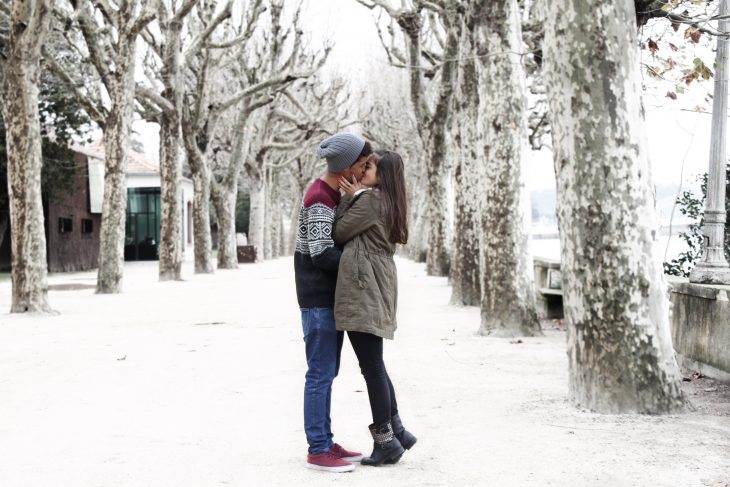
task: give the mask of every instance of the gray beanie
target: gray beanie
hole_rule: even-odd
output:
[[[357,160],[365,145],[365,140],[355,134],[342,132],[334,135],[321,142],[318,148],[318,154],[320,158],[326,158],[329,172],[339,173],[351,167]]]

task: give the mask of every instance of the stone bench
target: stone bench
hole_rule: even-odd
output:
[[[538,258],[534,258],[533,263],[536,294],[536,302],[538,315],[540,318],[553,319],[563,319],[563,296],[560,268],[560,261],[556,259]]]
[[[257,256],[256,247],[252,245],[238,245],[237,248],[237,259],[238,263],[255,263]]]
[[[680,365],[700,372],[715,379],[730,383],[730,286],[708,285],[689,283],[688,279],[671,276],[666,276],[669,286],[672,306],[671,323],[673,344]]]

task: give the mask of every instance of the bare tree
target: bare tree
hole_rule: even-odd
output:
[[[410,95],[420,137],[424,145],[427,174],[426,200],[425,211],[428,217],[427,271],[429,275],[447,275],[449,270],[449,255],[447,243],[448,231],[448,218],[446,180],[448,171],[449,131],[453,113],[453,99],[457,78],[457,67],[460,43],[459,3],[454,0],[413,0],[402,3],[402,8],[397,9],[387,0],[357,0],[363,5],[372,9],[379,7],[398,25],[406,41],[405,54],[394,42],[387,45],[381,32],[381,40],[392,64],[407,68],[410,76]],[[430,103],[425,80],[435,77],[437,72],[439,78],[435,103]],[[440,54],[428,48],[425,37],[431,35],[440,49]]]
[[[150,28],[142,32],[149,47],[150,65],[146,70],[153,89],[142,86],[137,88],[137,96],[142,99],[145,108],[142,112],[148,120],[158,122],[160,126],[160,168],[162,216],[160,238],[159,271],[160,280],[180,280],[183,257],[182,246],[182,200],[181,196],[182,160],[179,155],[181,140],[181,112],[183,99],[185,63],[197,55],[203,45],[218,26],[231,15],[232,0],[228,0],[223,7],[200,32],[190,32],[188,45],[183,46],[183,30],[187,17],[200,0],[185,0],[178,6],[174,0],[168,6],[164,0],[160,5],[158,19],[161,35],[159,39]],[[216,7],[214,2],[201,7],[210,9]]]
[[[232,153],[231,158],[220,158],[228,163],[217,168],[212,185],[212,195],[219,225],[218,267],[233,268],[237,266],[235,247],[235,207],[238,190],[238,175],[245,169],[250,191],[249,243],[257,247],[257,254],[260,259],[271,257],[271,242],[266,238],[273,214],[267,204],[270,199],[267,183],[270,179],[270,173],[267,169],[267,161],[272,153],[297,152],[317,131],[318,120],[313,119],[310,111],[301,106],[294,92],[287,90],[294,82],[312,77],[326,61],[329,51],[328,45],[321,53],[308,52],[308,46],[303,42],[299,19],[301,4],[291,14],[292,20],[287,22],[285,17],[284,2],[277,0],[269,4],[269,21],[264,34],[237,56],[238,61],[232,65],[233,78],[242,80],[242,87],[268,84],[267,88],[241,104],[230,134]],[[287,111],[283,106],[294,106],[295,112]]]
[[[296,21],[300,5],[296,8],[293,21],[288,28],[283,29],[282,13],[285,3],[281,0],[270,0],[263,9],[262,2],[252,3],[244,20],[234,31],[234,38],[210,43],[203,49],[192,66],[189,81],[192,88],[183,112],[183,137],[196,186],[196,203],[200,202],[195,218],[196,222],[207,217],[208,199],[200,193],[208,190],[219,224],[218,268],[237,268],[235,241],[235,209],[238,175],[251,145],[250,118],[257,110],[273,102],[279,92],[297,80],[311,76],[317,70],[300,64],[301,32]],[[269,11],[269,23],[257,23],[265,9]],[[220,53],[216,52],[225,48],[233,48]],[[214,156],[216,164],[210,164]]]
[[[454,184],[456,189],[454,196],[454,233],[451,256],[450,281],[452,288],[451,304],[457,305],[478,306],[481,298],[480,255],[479,208],[482,186],[487,181],[480,177],[479,167],[483,164],[484,151],[480,150],[478,136],[478,123],[480,94],[487,97],[491,87],[486,91],[480,91],[477,61],[475,17],[474,12],[470,11],[460,17],[461,27],[461,51],[458,69],[458,81],[455,102],[454,144],[455,150]]]
[[[264,10],[263,1],[257,0],[250,3],[243,13],[241,21],[236,27],[232,27],[230,34],[206,43],[187,60],[186,94],[183,104],[181,125],[183,142],[192,174],[194,189],[193,220],[194,224],[195,273],[212,273],[214,269],[211,252],[212,242],[210,230],[210,211],[212,171],[211,162],[214,152],[220,149],[211,143],[223,114],[240,103],[272,85],[272,81],[251,86],[246,86],[231,93],[229,87],[216,85],[212,72],[223,63],[228,50],[241,50],[255,33],[259,17]],[[214,23],[213,2],[198,12],[196,29],[201,32],[209,30]]]
[[[630,0],[611,0],[592,8],[574,0],[545,1],[545,75],[549,98],[557,185],[565,316],[567,323],[571,398],[576,405],[610,413],[667,413],[679,410],[685,405],[669,329],[668,300],[660,259],[654,249],[657,221],[653,200],[642,104],[634,5]]]
[[[5,2],[0,3],[0,21],[9,28],[0,30],[0,105],[6,130],[8,157],[7,167],[12,239],[12,291],[11,312],[51,312],[48,301],[46,245],[41,190],[41,171],[42,163],[40,119],[38,110],[41,48],[49,30],[53,1],[46,0],[30,3],[15,1],[9,6]]]
[[[139,35],[155,17],[160,0],[114,2],[93,2],[89,0],[80,0],[71,4],[72,10],[57,7],[53,12],[61,21],[70,47],[78,50],[95,71],[96,78],[90,81],[78,78],[77,66],[64,66],[54,58],[54,53],[48,50],[45,55],[47,65],[68,87],[91,118],[103,131],[103,140],[105,151],[104,197],[102,208],[102,222],[100,236],[99,268],[97,279],[97,293],[121,293],[122,286],[127,192],[126,187],[127,158],[130,146],[129,137],[133,115],[135,90],[136,42]],[[81,39],[76,38],[76,30],[70,27],[77,27]]]
[[[526,131],[526,106],[525,75],[521,62],[522,41],[517,0],[482,0],[475,5],[477,29],[479,75],[479,139],[481,146],[478,152],[483,159],[482,179],[484,199],[481,206],[482,291],[481,306],[482,322],[480,332],[486,335],[532,335],[541,334],[536,312],[531,259],[528,251],[523,206],[525,191],[522,179],[522,169],[527,140]]]

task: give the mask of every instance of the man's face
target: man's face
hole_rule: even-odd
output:
[[[346,179],[350,180],[354,175],[357,181],[359,181],[362,179],[366,163],[368,160],[368,156],[363,156],[356,161],[350,168],[346,170],[344,175]]]

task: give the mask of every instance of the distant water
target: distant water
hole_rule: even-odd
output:
[[[560,243],[558,238],[532,238],[530,241],[530,250],[533,257],[539,257],[553,259],[560,259]],[[670,240],[668,236],[660,236],[656,244],[656,248],[664,262],[664,254],[669,240],[669,248],[667,253],[666,260],[670,260],[676,257],[682,252],[688,249],[686,243],[677,235],[673,235]]]

